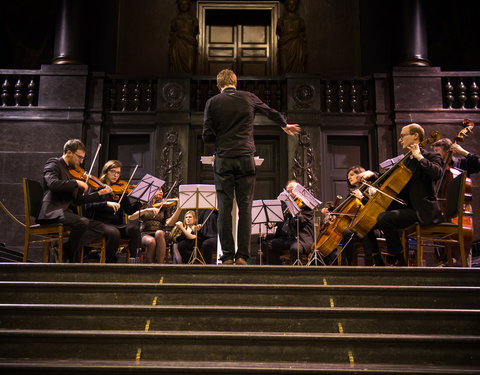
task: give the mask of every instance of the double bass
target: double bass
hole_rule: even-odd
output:
[[[357,234],[362,239],[376,224],[378,215],[386,210],[391,203],[400,192],[407,184],[413,173],[404,163],[413,153],[409,151],[385,173],[376,180],[372,185],[377,191],[369,200],[355,218],[351,226],[351,230]],[[433,131],[429,139],[428,137],[418,145],[423,148],[427,145],[437,141],[440,137],[440,132]]]
[[[470,249],[473,241],[473,215],[471,202],[472,200],[472,182],[467,176],[465,189],[464,208],[463,206],[464,214],[462,220],[462,224],[464,239],[465,249]],[[449,182],[463,172],[463,171],[450,165],[453,157],[453,150],[450,149],[444,161],[444,167],[442,177],[436,186],[436,193],[439,199],[440,205],[443,211],[445,211],[447,187]],[[473,132],[474,124],[471,120],[466,119],[462,121],[463,129],[459,132],[455,138],[454,143],[463,142],[467,136]],[[458,218],[454,218],[451,222],[458,224]]]

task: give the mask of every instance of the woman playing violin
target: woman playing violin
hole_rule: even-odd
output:
[[[178,205],[173,215],[171,215],[171,203],[163,200],[163,188],[160,188],[157,192],[154,198],[153,207],[145,207],[129,216],[129,220],[137,220],[140,212],[141,214],[143,227],[142,228],[142,244],[146,250],[146,258],[149,263],[164,263],[166,255],[166,226],[173,226],[176,221],[178,220],[181,210]]]
[[[434,184],[442,175],[442,159],[438,153],[427,151],[419,147],[425,136],[424,129],[416,123],[412,123],[403,127],[400,134],[399,142],[404,150],[411,152],[411,156],[404,163],[413,173],[408,182],[399,193],[397,197],[402,199],[407,204],[403,207],[394,200],[387,210],[377,216],[377,225],[384,233],[389,254],[393,257],[393,266],[405,266],[406,262],[403,256],[401,238],[399,230],[419,221],[423,224],[437,223],[441,221],[441,210],[434,192],[435,188]]]
[[[128,247],[131,254],[136,254],[137,250],[141,247],[140,231],[137,225],[132,223],[126,224],[124,219],[125,214],[133,214],[137,208],[138,204],[132,204],[127,196],[123,196],[122,200],[119,202],[121,195],[105,195],[104,201],[100,202],[90,203],[86,205],[86,213],[88,217],[105,223],[106,230],[119,242],[121,238],[128,239]],[[122,165],[120,161],[116,160],[111,160],[106,162],[102,169],[101,175],[99,179],[102,183],[109,187],[113,186],[120,179]],[[112,259],[116,254],[110,254]]]

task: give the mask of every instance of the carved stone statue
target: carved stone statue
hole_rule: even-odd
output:
[[[306,48],[305,23],[303,19],[295,13],[298,5],[298,0],[285,0],[285,6],[286,14],[281,17],[277,25],[277,34],[279,38],[278,43],[280,70],[281,74],[290,73],[301,73],[305,72]]]
[[[190,14],[191,0],[177,0],[179,12],[171,24],[169,39],[169,66],[171,72],[187,72],[194,73],[196,63],[197,45],[198,46],[197,37],[199,30],[198,20]]]

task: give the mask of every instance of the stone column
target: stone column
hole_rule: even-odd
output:
[[[430,66],[430,62],[428,59],[428,49],[426,27],[426,22],[423,11],[423,0],[405,0],[401,2],[401,8],[399,14],[400,20],[399,24],[400,32],[399,48],[398,52],[399,58],[397,66]]]
[[[52,62],[54,64],[83,64],[85,57],[85,30],[84,26],[86,23],[86,16],[84,10],[85,4],[83,0],[62,0],[57,18],[54,48],[54,52]]]

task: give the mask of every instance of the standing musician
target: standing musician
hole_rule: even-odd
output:
[[[402,253],[402,244],[399,230],[419,221],[423,224],[433,224],[441,221],[441,210],[434,192],[434,182],[442,177],[442,160],[438,153],[427,151],[419,147],[419,143],[423,141],[425,132],[421,126],[416,123],[412,123],[403,127],[400,134],[399,141],[404,150],[411,151],[411,156],[404,163],[413,173],[408,182],[397,196],[405,201],[406,206],[399,205],[396,201],[392,202],[387,211],[380,213],[377,218],[377,225],[384,233],[389,254],[394,257],[393,266],[407,266]]]
[[[234,72],[228,69],[224,69],[217,74],[217,86],[221,92],[208,100],[205,107],[203,131],[202,136],[204,142],[215,143],[214,179],[216,188],[219,209],[218,224],[219,235],[223,254],[221,259],[223,264],[235,264],[246,265],[246,260],[250,255],[250,244],[252,212],[252,205],[256,174],[254,156],[255,152],[254,135],[254,127],[255,113],[260,112],[276,123],[280,125],[286,133],[293,136],[300,131],[299,124],[288,124],[281,114],[264,103],[255,94],[245,91],[236,90],[237,78]],[[237,234],[238,244],[236,252],[232,231],[232,208],[235,195],[236,196],[239,217]]]
[[[461,155],[461,157],[457,157],[453,156],[450,166],[461,169],[467,171],[467,176],[471,176],[469,175],[480,172],[480,159],[478,155],[469,152],[463,148],[457,143],[453,143],[450,139],[446,138],[442,138],[433,144],[433,150],[441,155],[443,161],[445,161],[450,150],[457,154]]]
[[[292,180],[287,182],[286,190],[299,206],[300,210],[295,217],[287,210],[284,210],[284,222],[278,223],[275,235],[266,243],[266,264],[281,264],[280,257],[282,250],[289,250],[290,254],[290,259],[297,259],[297,255],[309,254],[314,240],[313,211],[305,204],[299,200],[293,191],[297,184],[296,180]],[[298,220],[298,229],[297,227]]]
[[[87,195],[88,183],[70,177],[69,169],[78,169],[85,158],[86,146],[78,139],[70,139],[64,145],[62,157],[48,159],[43,170],[43,178],[44,192],[41,209],[36,222],[43,224],[59,222],[70,228],[69,238],[64,248],[64,259],[71,262],[80,262],[81,247],[104,236],[107,240],[107,246],[115,246],[114,240],[106,230],[103,223],[83,217],[77,214],[77,206],[88,202],[99,201],[101,197],[111,193],[112,189],[108,186]]]
[[[148,263],[164,263],[166,255],[166,227],[173,226],[180,216],[181,210],[179,204],[174,212],[171,216],[171,204],[166,204],[163,198],[164,192],[162,187],[157,192],[154,198],[153,207],[147,207],[135,212],[129,216],[129,220],[136,220],[141,213],[142,225],[142,244],[146,251],[146,258]]]
[[[104,201],[90,203],[86,204],[86,216],[104,223],[106,230],[116,243],[116,247],[110,246],[106,252],[106,262],[115,262],[117,249],[121,239],[128,239],[128,247],[131,254],[136,254],[136,252],[141,246],[140,231],[137,225],[132,223],[126,224],[124,218],[125,214],[132,214],[137,208],[138,203],[132,204],[126,194],[117,194],[104,195]],[[100,181],[106,185],[111,187],[117,183],[120,178],[122,165],[120,161],[116,160],[111,160],[106,162],[101,171]]]

